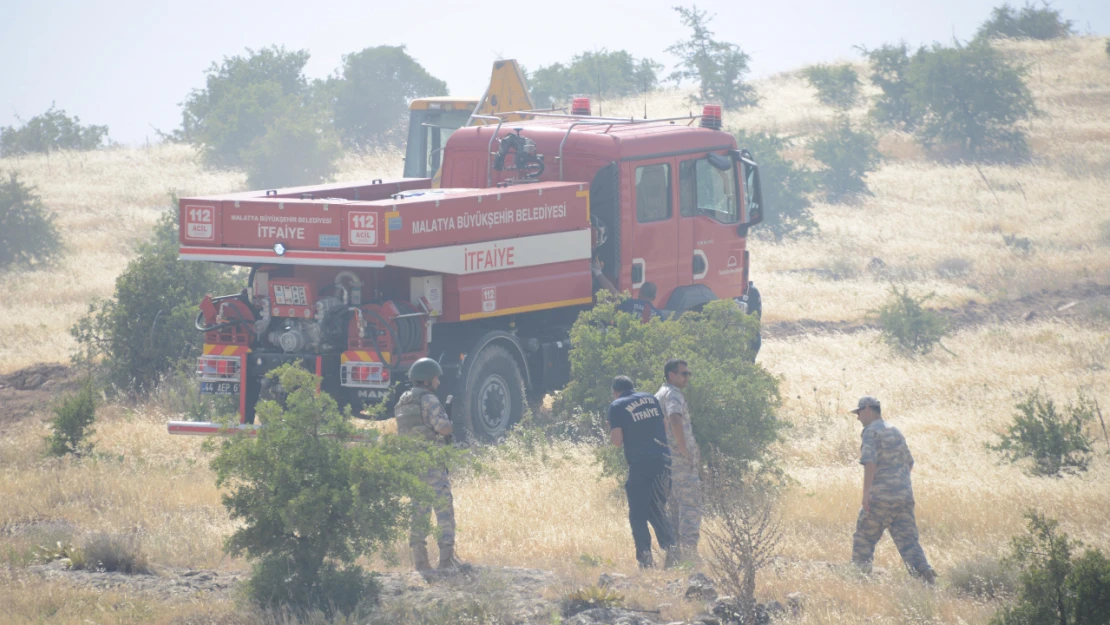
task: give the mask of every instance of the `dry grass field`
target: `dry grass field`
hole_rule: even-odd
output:
[[[795,483],[781,502],[786,537],[779,562],[761,577],[757,594],[770,600],[800,590],[809,598],[798,624],[986,624],[1000,603],[961,594],[951,583],[951,572],[1001,557],[1011,536],[1023,530],[1022,511],[1033,506],[1058,519],[1071,536],[1110,551],[1110,452],[1097,429],[1093,464],[1087,473],[1058,479],[1030,477],[983,448],[1009,419],[1022,390],[1037,388],[1064,402],[1082,392],[1110,406],[1110,309],[1080,301],[1080,316],[966,325],[944,341],[948,349],[915,359],[895,355],[870,330],[848,333],[825,331],[765,340],[759,360],[782,379],[783,418],[791,425],[775,452]],[[1110,80],[1103,39],[1078,38],[1062,42],[1005,44],[1006,52],[1030,65],[1030,83],[1043,114],[1032,127],[1033,162],[1016,168],[930,162],[906,137],[888,135],[881,144],[889,159],[869,180],[875,195],[850,206],[815,205],[821,237],[783,244],[753,243],[754,279],[763,291],[767,322],[859,320],[883,299],[891,280],[938,294],[937,304],[952,307],[1005,300],[1082,283],[1110,284]],[[164,599],[120,590],[103,593],[35,579],[20,572],[32,546],[100,531],[136,535],[153,567],[243,569],[247,564],[221,554],[221,541],[233,527],[221,506],[200,440],[167,437],[163,423],[174,416],[153,405],[103,407],[94,440],[102,454],[95,460],[43,459],[44,415],[0,427],[0,565],[0,623],[249,623],[252,618],[230,599]],[[68,255],[55,270],[0,276],[0,373],[40,361],[65,360],[72,346],[65,329],[81,315],[89,298],[110,295],[114,279],[165,206],[168,191],[200,193],[239,189],[245,183],[240,175],[202,170],[187,147],[162,146],[0,161],[0,170],[16,169],[38,187],[66,236]],[[592,583],[604,569],[637,575],[624,508],[614,481],[600,478],[588,448],[558,442],[539,454],[512,447],[491,453],[488,463],[496,472],[457,476],[455,491],[461,554],[475,563],[550,568],[573,582]],[[932,590],[907,577],[889,538],[880,544],[875,561],[890,573],[863,580],[846,568],[860,493],[859,426],[845,411],[861,393],[881,396],[887,417],[905,433],[917,461],[914,478],[922,545],[942,578]],[[726,116],[726,124],[802,135],[818,130],[832,118],[797,75],[785,74],[757,83],[765,102],[758,110]],[[392,175],[401,168],[397,154],[344,160],[342,178]],[[651,115],[685,113],[685,93],[668,91],[648,103]],[[693,616],[696,607],[675,597],[664,599],[663,617],[679,620]],[[642,112],[642,101],[604,103],[606,114]],[[645,588],[660,587],[678,574],[659,572],[641,576]],[[1004,234],[1030,238],[1033,250],[1026,254],[1005,244]],[[628,598],[650,608],[661,600],[646,592]],[[612,562],[600,568],[580,564],[582,555]],[[866,268],[874,256],[886,264],[879,273]]]

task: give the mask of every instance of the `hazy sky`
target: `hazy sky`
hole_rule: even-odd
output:
[[[402,45],[434,75],[447,81],[452,95],[481,95],[493,60],[514,57],[530,68],[566,60],[579,51],[605,48],[653,58],[671,67],[674,61],[663,49],[685,35],[672,8],[678,0],[595,0],[583,2],[488,2],[470,5],[446,0],[394,1],[216,1],[112,0],[56,1],[0,0],[0,127],[40,113],[53,103],[87,123],[108,124],[112,139],[128,144],[156,138],[152,126],[168,131],[180,122],[178,105],[192,88],[203,86],[205,68],[227,55],[273,44],[310,51],[309,78],[329,75],[340,65],[342,55],[376,45]],[[753,76],[758,77],[816,62],[855,57],[853,45],[873,46],[903,38],[913,44],[969,38],[999,0],[858,0],[852,3],[823,0],[702,0],[698,5],[717,15],[712,26],[720,39],[738,43],[752,58]],[[1053,4],[1084,33],[1110,34],[1110,0],[1056,0]]]

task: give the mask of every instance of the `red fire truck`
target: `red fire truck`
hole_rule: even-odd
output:
[[[702,115],[672,119],[640,120],[589,116],[588,101],[577,100],[571,114],[536,114],[532,120],[507,123],[492,116],[485,125],[458,129],[444,147],[441,188],[433,189],[429,179],[380,180],[180,199],[180,259],[249,266],[249,281],[241,294],[204,298],[196,324],[206,341],[196,367],[201,393],[237,395],[243,431],[252,428],[256,401],[282,393],[265,374],[284,363],[298,363],[321,377],[321,388],[357,412],[369,404],[397,401],[410,363],[426,355],[438,360],[445,371],[440,393],[458,396],[454,417],[458,428],[482,440],[498,437],[522,414],[528,400],[561,388],[569,381],[568,333],[579,312],[594,304],[595,268],[618,289],[635,293],[648,280],[658,287],[657,308],[686,311],[722,297],[745,303],[750,290],[747,233],[763,216],[757,164],[721,127],[720,107],[706,106]],[[217,425],[176,422],[169,429],[178,434],[213,434]]]

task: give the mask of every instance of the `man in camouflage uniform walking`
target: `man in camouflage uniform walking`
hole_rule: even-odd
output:
[[[702,498],[699,472],[700,466],[700,454],[693,432],[688,407],[682,391],[688,385],[691,374],[688,370],[686,361],[679,359],[670,359],[664,366],[665,382],[655,395],[664,410],[667,442],[671,452],[671,495],[668,502],[668,511],[676,542],[676,552],[668,553],[668,565],[674,566],[673,557],[697,565],[700,561],[698,550],[702,512]]]
[[[441,445],[447,443],[446,437],[452,434],[453,426],[446,412],[434,392],[439,385],[442,370],[438,362],[428,357],[414,362],[409,372],[409,378],[413,383],[413,388],[403,394],[395,408],[398,434],[420,437]],[[455,554],[455,524],[452,494],[446,466],[437,466],[429,469],[423,479],[435,492],[436,500],[431,504],[416,505],[413,510],[410,544],[414,566],[419,571],[426,571],[431,569],[426,543],[426,536],[433,507],[436,514],[440,557],[439,569],[458,567],[460,563]]]
[[[858,401],[858,407],[853,411],[863,426],[860,463],[865,467],[862,504],[853,541],[853,563],[865,573],[870,573],[875,546],[887,528],[905,564],[912,574],[931,584],[935,582],[936,574],[928,562],[919,542],[914,511],[915,506],[910,475],[914,461],[903,436],[897,428],[888,424],[882,419],[880,401],[874,397],[864,396]]]

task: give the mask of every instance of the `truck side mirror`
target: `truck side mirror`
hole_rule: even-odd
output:
[[[748,228],[763,221],[764,209],[758,164],[747,150],[730,150],[734,160],[739,163],[744,190],[747,216],[747,221],[736,230],[740,236],[746,236]]]

